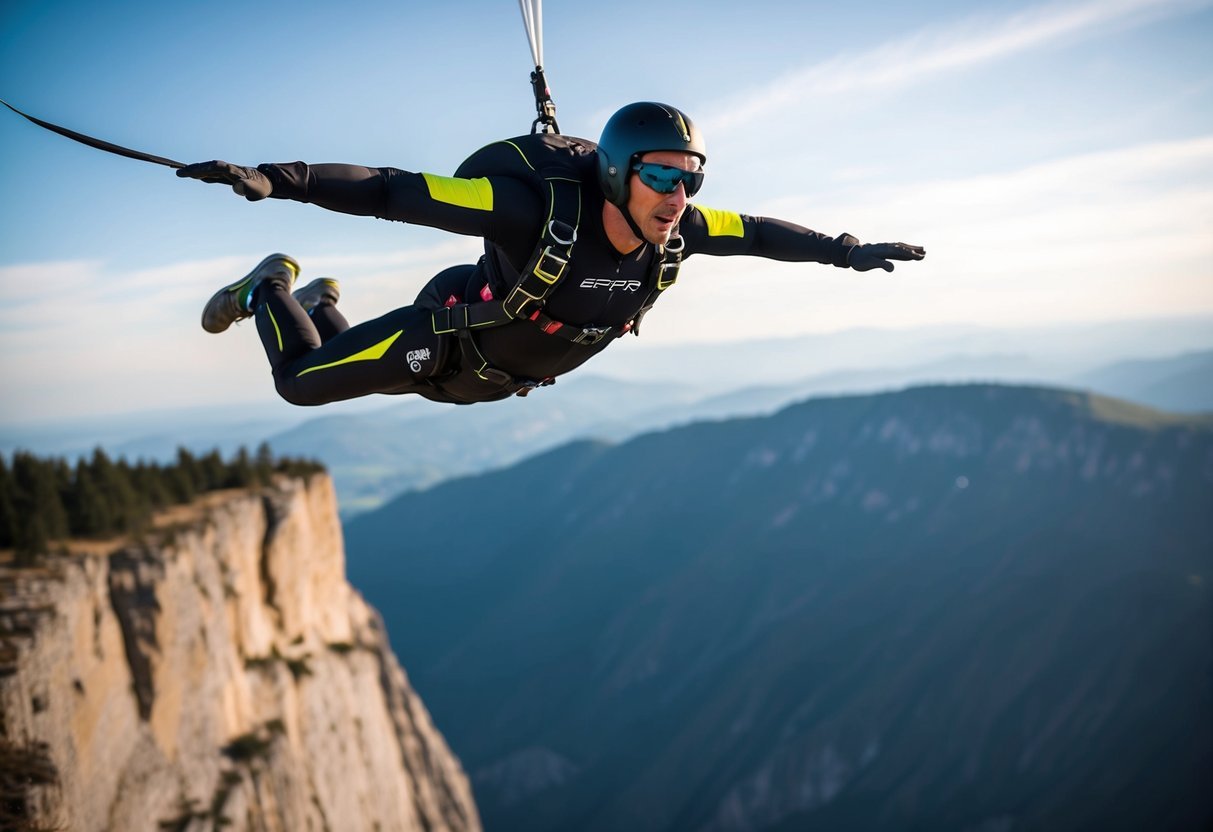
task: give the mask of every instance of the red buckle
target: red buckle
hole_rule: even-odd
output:
[[[562,328],[565,325],[560,322],[553,320],[551,322],[542,326],[542,331],[546,334],[553,334]],[[529,316],[529,320],[533,321],[537,321],[541,313],[541,310],[537,309]]]

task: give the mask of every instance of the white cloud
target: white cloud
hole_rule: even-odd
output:
[[[1111,26],[1136,26],[1163,17],[1181,14],[1209,6],[1208,0],[1096,0],[1078,4],[1048,4],[1007,16],[976,15],[950,25],[933,25],[858,53],[847,53],[784,75],[767,86],[726,101],[702,120],[714,132],[753,123],[772,112],[788,106],[802,107],[806,99],[903,88],[932,76],[954,72],[1029,50],[1095,34]]]
[[[768,216],[812,216],[818,228],[834,235],[845,228],[870,242],[891,239],[925,245],[929,256],[921,263],[900,264],[892,276],[880,271],[862,274],[809,264],[785,264],[757,259],[695,258],[686,266],[686,278],[663,304],[646,334],[663,341],[703,340],[705,333],[750,338],[759,327],[786,335],[867,325],[900,327],[952,322],[1006,325],[1097,319],[1145,317],[1213,312],[1213,135],[1186,141],[1156,143],[1071,157],[1010,172],[865,191],[854,200],[823,207],[805,198],[784,199],[761,207]]]
[[[0,268],[0,311],[35,303],[52,295],[68,298],[75,293],[89,288],[99,267],[99,261],[79,260],[24,264]]]
[[[101,261],[64,261],[0,267],[0,354],[0,388],[21,393],[8,399],[0,410],[0,422],[27,419],[53,414],[118,411],[149,407],[172,407],[235,400],[273,400],[272,383],[253,325],[246,322],[219,336],[203,332],[198,324],[202,305],[220,285],[245,273],[264,253],[158,265],[130,272]],[[319,276],[338,276],[344,289],[342,310],[355,323],[411,303],[418,290],[440,269],[457,262],[474,262],[483,246],[479,239],[459,238],[429,248],[347,256],[318,253],[300,257],[304,281]]]
[[[692,258],[681,281],[646,324],[645,345],[839,330],[859,326],[901,327],[949,322],[1000,325],[1213,312],[1213,136],[1078,155],[1002,173],[868,190],[825,207],[804,196],[760,205],[759,214],[812,218],[813,225],[832,234],[847,229],[871,241],[890,238],[927,245],[927,261],[900,265],[895,273],[858,273],[812,264],[778,263],[757,258]],[[45,412],[109,411],[233,400],[274,400],[270,380],[254,328],[247,323],[217,337],[198,328],[199,307],[226,275],[240,275],[260,254],[158,266],[127,274],[90,260],[0,268],[0,348],[8,358],[0,369],[0,387],[22,392],[2,413],[8,420]],[[301,256],[305,279],[326,274],[343,279],[343,310],[355,323],[408,303],[431,274],[454,262],[474,262],[479,241],[461,238],[416,251],[347,256],[316,253]]]

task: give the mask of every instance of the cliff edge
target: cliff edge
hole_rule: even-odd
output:
[[[185,509],[142,540],[109,551],[57,556],[37,568],[16,570],[0,563],[0,721],[6,814],[29,829],[108,830],[284,830],[479,830],[480,823],[466,777],[391,653],[379,615],[346,583],[343,544],[331,479],[318,474],[304,479],[280,479],[269,489],[215,493]]]

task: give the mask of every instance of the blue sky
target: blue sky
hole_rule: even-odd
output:
[[[736,258],[691,260],[679,287],[650,318],[643,341],[651,345],[876,326],[895,328],[958,323],[1000,326],[1213,314],[1213,2],[1194,0],[1011,3],[827,4],[757,0],[745,4],[706,2],[662,13],[647,3],[548,3],[544,9],[546,62],[563,132],[593,138],[614,108],[637,98],[669,101],[692,113],[706,133],[710,154],[702,204],[792,220],[827,233],[924,244],[929,258],[886,275]],[[509,0],[458,3],[368,3],[335,10],[305,3],[112,4],[10,0],[0,8],[0,97],[42,118],[112,141],[184,161],[340,161],[446,173],[485,142],[527,131],[533,114],[527,79],[531,59],[517,5]],[[5,392],[0,422],[274,397],[251,325],[211,337],[197,323],[201,303],[272,250],[300,258],[305,278],[331,273],[344,281],[343,309],[356,321],[404,304],[442,266],[476,257],[475,240],[273,200],[252,205],[221,187],[177,180],[169,170],[78,146],[5,112],[0,114],[0,383]]]

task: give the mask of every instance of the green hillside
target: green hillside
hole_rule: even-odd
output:
[[[621,445],[574,443],[511,468],[407,495],[347,525],[350,577],[384,614],[394,647],[473,780],[487,829],[667,830],[1199,828],[1213,817],[1213,627],[1213,428],[1208,420],[1180,418],[1082,394],[1034,388],[962,386],[810,401],[770,417],[701,424],[640,437]]]

